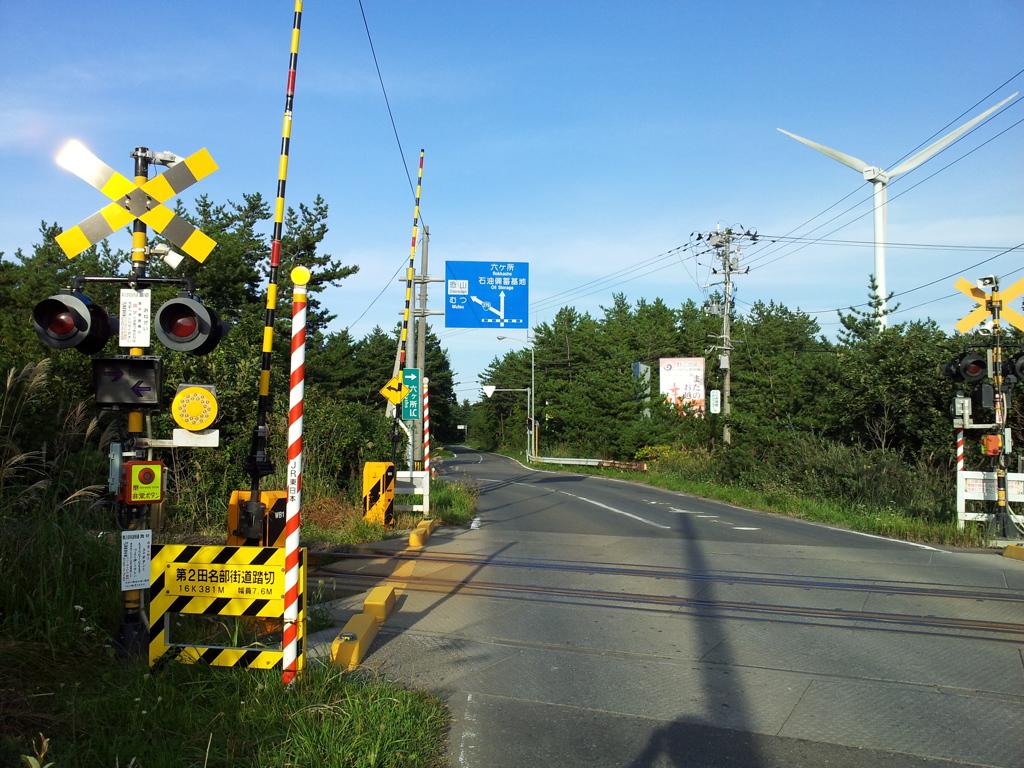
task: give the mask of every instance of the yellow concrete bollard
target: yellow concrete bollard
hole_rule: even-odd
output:
[[[1010,544],[1003,551],[1003,556],[1024,561],[1024,544]]]
[[[375,616],[368,613],[360,613],[351,617],[332,644],[330,658],[332,665],[342,667],[348,670],[355,669],[360,663],[377,633],[379,625]]]
[[[390,586],[379,586],[371,589],[363,603],[363,613],[373,615],[379,623],[383,623],[391,612],[396,603],[396,597],[394,588]]]

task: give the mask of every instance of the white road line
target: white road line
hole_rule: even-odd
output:
[[[752,527],[738,527],[734,526],[734,530],[747,531],[753,531],[760,530],[760,528]]]
[[[920,543],[891,538],[843,528],[838,528],[831,526],[816,524],[821,527],[832,530],[858,535],[881,540],[909,545],[936,552],[945,552],[947,551]]]
[[[669,510],[670,512],[680,514],[699,514],[698,512],[691,510],[681,509],[670,507]]]
[[[463,768],[468,768],[471,764],[469,758],[469,753],[476,747],[472,742],[477,736],[476,732],[472,729],[476,722],[472,693],[467,693],[467,698],[460,739],[459,750],[459,765]]]
[[[480,528],[481,524],[481,520],[479,516],[473,518],[470,527],[471,530],[476,530]]]
[[[644,523],[661,529],[670,530],[671,526],[662,525],[639,516],[615,508],[590,499],[589,499],[564,491],[557,491],[572,497],[605,509],[631,518]]]

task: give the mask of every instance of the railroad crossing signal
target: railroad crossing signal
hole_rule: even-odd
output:
[[[101,350],[106,344],[116,326],[105,310],[83,294],[66,289],[36,304],[33,312],[34,328],[40,340],[48,346],[58,349],[74,348],[83,354],[92,355]]]
[[[79,142],[71,141],[58,155],[57,162],[114,201],[77,225],[57,236],[55,240],[69,258],[73,258],[112,233],[136,220],[140,220],[199,262],[203,262],[216,245],[213,240],[163,204],[195,183],[217,170],[218,166],[205,148],[172,166],[165,172],[139,186],[104,163]]]
[[[378,392],[393,404],[397,406],[411,391],[403,382],[399,377],[395,376]]]
[[[1024,330],[1024,316],[1007,306],[1008,302],[1016,298],[1024,292],[1024,277],[1004,290],[998,290],[998,281],[994,279],[982,279],[993,286],[991,294],[961,276],[953,286],[981,305],[955,324],[955,328],[962,333],[966,333],[993,314],[994,306],[998,301],[998,316],[1020,330]]]
[[[214,350],[222,337],[228,333],[228,326],[212,308],[207,308],[194,296],[183,291],[175,298],[168,301],[158,309],[154,323],[156,333],[161,342],[171,350],[187,352],[196,356],[204,355]]]

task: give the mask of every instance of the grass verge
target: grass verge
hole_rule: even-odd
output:
[[[39,754],[41,741],[48,740],[44,763],[52,761],[56,768],[75,766],[301,766],[442,766],[448,716],[441,700],[425,691],[407,690],[370,674],[345,674],[316,662],[297,684],[284,688],[278,671],[239,670],[175,664],[154,675],[143,662],[122,662],[111,656],[103,635],[116,629],[119,588],[117,537],[92,533],[71,515],[0,516],[0,536],[13,545],[0,551],[0,568],[9,575],[0,587],[0,767],[22,766],[21,755]],[[319,500],[304,509],[303,540],[356,544],[377,541],[392,534],[380,526],[365,522],[358,507],[335,500]],[[473,517],[476,489],[460,483],[435,482],[431,489],[435,516],[448,525],[462,525]],[[414,527],[422,515],[402,515],[396,525]],[[320,617],[312,595],[309,614],[314,624]],[[222,533],[195,530],[194,535]]]
[[[410,767],[443,765],[443,736],[449,718],[440,700],[425,692],[402,689],[370,674],[352,677],[317,661],[289,687],[282,686],[279,671],[223,669],[177,663],[155,674],[142,662],[118,662],[102,653],[59,662],[42,646],[7,644],[1,651],[0,690],[10,692],[16,685],[21,694],[4,709],[4,721],[16,720],[29,738],[43,733],[50,742],[47,757],[58,768],[131,765],[159,768],[251,766]],[[0,765],[18,765],[18,755],[31,753],[25,738],[8,737],[0,754]],[[14,656],[32,661],[33,669],[18,668],[8,661]]]

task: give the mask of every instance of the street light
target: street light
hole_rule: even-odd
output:
[[[514,337],[502,336],[498,336],[497,340],[513,340],[528,346],[531,354],[531,383],[529,401],[530,434],[531,438],[528,442],[528,446],[532,447],[532,452],[535,457],[539,450],[539,443],[535,413],[535,395],[536,391],[535,378],[535,350],[532,342]],[[531,451],[528,449],[527,453],[528,459]]]

